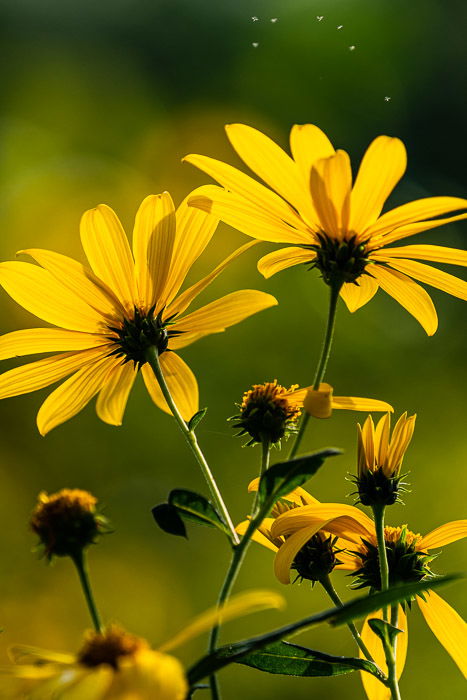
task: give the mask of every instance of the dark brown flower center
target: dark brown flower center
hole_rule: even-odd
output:
[[[82,664],[89,667],[95,667],[104,664],[111,665],[116,671],[119,667],[119,663],[122,658],[132,656],[140,650],[149,648],[148,643],[144,640],[128,633],[116,626],[110,626],[101,634],[93,632],[89,634],[82,648],[78,654],[78,661]]]

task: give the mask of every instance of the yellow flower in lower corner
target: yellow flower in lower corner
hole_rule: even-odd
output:
[[[185,700],[188,692],[188,685],[184,669],[179,660],[167,652],[186,642],[217,624],[257,611],[270,608],[282,609],[285,605],[282,596],[268,590],[253,590],[236,595],[221,609],[212,609],[197,617],[178,634],[155,650],[151,648],[147,641],[128,633],[116,625],[109,626],[102,633],[88,632],[79,653],[75,655],[47,651],[31,647],[19,646],[11,649],[10,654],[15,665],[0,668],[0,696],[6,700],[19,700],[24,697],[39,700],[52,700],[57,697],[66,700]]]
[[[278,303],[271,295],[255,290],[236,291],[183,316],[191,303],[228,265],[252,244],[239,248],[204,278],[178,294],[188,272],[210,241],[217,226],[217,219],[187,206],[187,199],[176,210],[169,193],[146,197],[136,214],[132,250],[119,220],[113,210],[103,204],[86,212],[81,220],[81,241],[89,263],[89,268],[61,254],[41,249],[23,250],[39,264],[15,261],[0,263],[0,283],[13,299],[31,313],[58,328],[38,328],[8,333],[0,338],[0,359],[52,352],[60,353],[0,374],[0,399],[41,389],[68,377],[42,404],[37,417],[38,428],[42,435],[76,415],[97,394],[96,411],[102,420],[113,425],[121,425],[129,394],[140,369],[147,389],[154,402],[165,411],[169,410],[153,373],[146,361],[146,351],[151,346],[157,347],[166,382],[183,417],[188,420],[198,411],[198,386],[192,371],[175,352],[207,335],[220,332],[259,311]]]
[[[335,150],[327,136],[314,124],[293,125],[290,135],[291,157],[267,136],[252,127],[241,124],[226,125],[227,136],[240,158],[268,187],[229,165],[209,157],[193,154],[184,159],[211,176],[221,187],[197,190],[189,200],[190,205],[212,213],[231,226],[256,239],[289,245],[265,256],[258,262],[258,269],[267,278],[284,269],[301,264],[316,267],[327,284],[343,284],[340,293],[350,311],[354,312],[372,299],[379,287],[391,296],[419,321],[429,336],[435,334],[438,322],[436,311],[430,296],[418,282],[430,285],[462,299],[467,299],[467,282],[421,261],[467,266],[467,251],[435,245],[412,245],[389,247],[395,242],[445,224],[467,218],[467,199],[441,196],[415,200],[381,214],[386,201],[406,170],[407,160],[406,150],[401,140],[383,135],[376,138],[367,149],[354,182],[349,155],[344,150]],[[463,212],[443,219],[438,217],[457,211]]]

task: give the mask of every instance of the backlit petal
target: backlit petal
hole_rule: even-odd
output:
[[[281,270],[300,264],[310,263],[316,258],[316,254],[313,250],[308,250],[298,247],[286,247],[268,254],[262,257],[258,262],[258,270],[265,278],[269,278]]]
[[[130,310],[138,300],[134,276],[134,262],[126,235],[118,218],[112,209],[106,205],[102,204],[97,207],[85,212],[81,220],[80,232],[83,248],[93,271],[110,288],[125,307]]]
[[[423,537],[419,541],[417,544],[417,548],[425,551],[429,549],[440,547],[454,542],[467,536],[467,520],[465,519],[451,521],[435,529]]]
[[[83,367],[70,377],[49,395],[40,408],[37,417],[37,425],[41,435],[45,435],[55,427],[70,419],[83,409],[91,399],[102,387],[106,381],[111,371],[122,360],[115,357],[103,357]]]
[[[55,279],[52,274],[37,265],[15,261],[0,263],[0,283],[11,297],[28,311],[47,322],[70,330],[83,331],[90,333],[102,331],[104,318],[97,312]]]
[[[333,396],[332,401],[332,409],[341,409],[367,412],[376,411],[376,412],[383,411],[388,411],[392,412],[394,410],[392,406],[386,402],[376,399],[357,397],[339,397]]]
[[[467,624],[453,608],[443,599],[434,592],[430,590],[426,595],[426,602],[419,597],[416,598],[421,611],[428,625],[439,641],[457,665],[465,677],[467,677]]]
[[[382,215],[366,232],[374,236],[388,233],[399,227],[416,222],[438,216],[454,211],[462,209],[467,209],[467,199],[452,197],[439,197],[429,197],[415,200],[395,208]]]
[[[384,471],[387,477],[398,473],[406,451],[412,438],[415,426],[416,416],[414,415],[407,418],[407,413],[404,413],[399,419],[394,428],[388,449],[387,461],[384,465]]]
[[[361,637],[377,665],[387,674],[387,666],[381,641],[368,625],[368,619],[382,619],[382,611],[377,611],[369,615],[365,620],[362,630]],[[399,606],[398,613],[398,622],[397,627],[403,631],[397,635],[396,650],[396,660],[397,678],[400,679],[403,671],[406,659],[408,643],[408,635],[407,618],[401,606]],[[369,700],[389,700],[391,697],[391,692],[371,674],[365,672],[361,672],[361,678],[366,693]],[[360,658],[364,658],[363,653],[359,651]]]
[[[101,700],[107,695],[107,691],[111,688],[115,675],[115,671],[110,667],[103,664],[83,674],[77,682],[67,684],[65,690],[65,683],[62,689],[50,694],[43,694],[43,689],[38,690],[37,696],[30,696],[30,700],[42,700],[42,698],[53,697],[59,698],[61,696],[67,700]]]
[[[410,260],[393,260],[389,259],[388,263],[391,267],[424,283],[428,284],[463,300],[467,300],[467,282],[434,267],[418,262]]]
[[[455,248],[451,248],[433,245],[418,244],[420,245],[408,245],[399,247],[383,248],[372,252],[371,258],[376,259],[383,257],[384,259],[399,258],[404,258],[425,260],[434,262],[447,263],[463,266],[467,266],[467,251]]]
[[[177,407],[185,421],[189,421],[194,414],[198,411],[198,387],[196,379],[193,373],[186,363],[176,354],[172,352],[165,352],[160,359],[161,365],[166,382]],[[147,389],[154,403],[165,412],[171,413],[163,396],[158,383],[150,366],[146,363],[142,368],[142,374]]]
[[[357,233],[361,233],[374,223],[380,214],[386,200],[406,170],[407,158],[405,146],[399,139],[386,136],[379,136],[369,146],[362,160],[352,193],[351,200],[350,229]]]
[[[290,135],[290,144],[291,152],[301,174],[305,188],[309,188],[311,170],[314,163],[321,158],[327,158],[334,155],[335,151],[330,141],[323,131],[316,126],[311,124],[306,124],[302,125],[294,125],[291,130]]]
[[[271,542],[264,534],[257,529],[251,537],[251,539],[261,545],[274,552],[278,552],[278,547]],[[249,520],[245,520],[238,524],[235,529],[239,535],[244,535],[248,527],[250,522]]]
[[[294,509],[279,516],[272,525],[271,533],[274,538],[283,535],[287,535],[306,527],[311,526],[318,522],[328,521],[324,529],[352,542],[359,543],[362,536],[367,538],[374,535],[374,525],[372,520],[364,513],[353,506],[339,503],[319,503]]]
[[[351,283],[344,283],[340,291],[340,294],[350,312],[354,312],[370,301],[376,293],[378,289],[378,282],[372,277],[368,275],[362,275],[357,279],[357,284]]]
[[[77,351],[97,347],[105,343],[106,339],[101,335],[51,328],[35,328],[31,329],[14,331],[0,336],[0,360],[39,353],[67,351]]]
[[[137,375],[137,370],[131,361],[119,366],[118,366],[110,373],[106,383],[99,393],[96,404],[96,410],[100,419],[109,424],[114,425],[121,425],[128,398]]]
[[[390,423],[391,419],[389,413],[388,413],[380,419],[377,424],[375,430],[375,440],[377,447],[377,464],[381,466],[385,463],[388,451],[390,431]]]
[[[294,490],[284,496],[281,497],[281,500],[285,500],[289,502],[294,503],[300,506],[306,505],[310,505],[315,503],[319,503],[319,501],[301,487],[296,487]],[[258,488],[260,479],[257,477],[250,482],[248,486],[248,493],[255,492],[259,489]]]
[[[376,278],[380,286],[385,291],[397,301],[411,314],[418,320],[428,335],[432,335],[436,332],[438,324],[438,320],[435,308],[431,299],[427,292],[409,277],[397,271],[388,269],[378,265],[372,268],[372,273]]]
[[[429,221],[424,221],[408,224],[397,228],[378,238],[375,242],[385,246],[396,241],[443,225],[466,219],[467,217],[467,213],[442,219],[436,219]]]
[[[274,560],[274,571],[276,576],[280,582],[286,585],[290,584],[290,568],[298,552],[321,527],[322,522],[317,523],[307,527],[305,527],[289,536],[279,549]]]
[[[352,176],[349,155],[344,150],[338,150],[333,156],[319,160],[314,165],[311,172],[310,183],[313,202],[320,220],[322,227],[326,233],[338,238],[342,238],[348,227],[350,198],[352,183]]]

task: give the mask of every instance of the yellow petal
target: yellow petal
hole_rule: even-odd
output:
[[[280,515],[271,526],[271,535],[275,538],[282,535],[289,535],[303,528],[326,521],[325,530],[351,542],[360,543],[361,536],[366,538],[373,536],[375,531],[373,521],[364,513],[353,506],[337,503],[318,503],[297,508]]]
[[[429,221],[424,221],[408,224],[397,228],[378,238],[374,241],[372,239],[372,244],[377,243],[385,246],[393,242],[443,225],[466,219],[467,217],[467,213],[442,219],[436,219]]]
[[[365,620],[361,635],[363,641],[367,647],[376,663],[387,674],[387,667],[383,648],[380,639],[371,629],[368,624],[368,619],[382,619],[382,611],[377,611],[369,615]],[[398,622],[397,627],[403,631],[396,638],[396,662],[397,678],[400,679],[403,671],[406,659],[408,643],[408,629],[406,616],[401,606],[398,607]],[[361,672],[361,677],[367,696],[370,700],[390,700],[391,696],[391,692],[371,674],[365,672]],[[359,651],[360,658],[364,658],[363,653]]]
[[[332,415],[333,395],[333,390],[332,386],[326,383],[321,383],[318,390],[311,388],[306,393],[303,404],[305,411],[310,415],[316,418],[328,418]]]
[[[430,297],[425,290],[407,276],[397,271],[388,269],[378,265],[373,267],[372,272],[381,287],[385,291],[397,301],[411,314],[418,320],[428,335],[432,335],[437,331],[438,321],[436,311],[432,301]]]
[[[105,384],[99,393],[96,404],[96,410],[100,419],[109,424],[114,425],[121,425],[128,398],[137,375],[137,369],[131,361],[125,364],[115,367],[109,376]]]
[[[464,281],[452,275],[433,267],[419,262],[408,260],[393,260],[389,259],[388,263],[391,267],[424,283],[428,284],[463,300],[467,300],[467,282]]]
[[[189,200],[189,205],[211,214],[236,229],[254,238],[270,242],[306,244],[313,242],[311,233],[291,226],[273,213],[265,210],[241,196],[218,187],[210,190],[209,196],[201,195],[193,195]]]
[[[258,543],[276,553],[279,548],[271,542],[263,533],[256,529],[251,537],[252,540]],[[235,529],[239,535],[244,535],[248,527],[250,522],[249,520],[245,520],[238,524]],[[273,519],[266,519],[272,522]],[[262,524],[264,526],[264,520]]]
[[[14,645],[8,649],[8,655],[15,664],[35,664],[40,665],[46,662],[57,664],[71,665],[75,663],[76,659],[74,655],[47,650],[32,646],[26,645]]]
[[[323,131],[316,126],[311,124],[306,124],[302,125],[294,125],[291,130],[290,135],[290,144],[291,152],[301,174],[305,188],[309,188],[311,171],[313,165],[318,159],[331,157],[335,152],[333,146]]]
[[[196,617],[179,633],[161,646],[160,650],[166,651],[171,650],[210,629],[220,623],[224,624],[229,621],[248,614],[267,609],[277,609],[282,610],[285,606],[284,597],[274,591],[254,589],[232,596],[222,608],[212,608]]]
[[[270,294],[254,290],[241,290],[229,294],[189,314],[175,323],[173,327],[177,331],[200,332],[219,332],[247,318],[253,314],[277,304],[277,300]]]
[[[327,233],[336,238],[342,238],[348,227],[350,198],[352,183],[352,176],[349,155],[344,150],[338,150],[335,155],[317,161],[313,166],[310,178],[310,183],[313,202],[323,229]]]
[[[399,139],[386,136],[379,136],[369,146],[362,160],[351,196],[350,230],[361,233],[374,223],[380,214],[386,200],[406,170],[407,157],[404,145]]]
[[[31,313],[51,324],[72,330],[83,331],[90,333],[101,331],[105,320],[102,315],[97,312],[55,279],[49,272],[33,264],[15,261],[0,263],[0,283],[8,294],[19,304]]]
[[[368,229],[367,233],[373,236],[385,234],[390,232],[399,227],[454,211],[467,208],[467,199],[452,197],[429,197],[416,200],[397,207],[385,213]]]
[[[418,245],[408,245],[399,247],[387,248],[386,247],[372,252],[371,257],[375,259],[382,257],[385,259],[400,258],[418,259],[436,262],[453,264],[463,266],[467,266],[467,251],[435,245],[420,244]]]
[[[143,200],[136,215],[133,236],[133,250],[135,262],[135,273],[141,306],[147,310],[156,303],[156,314],[165,304],[164,292],[172,258],[175,236],[176,225],[174,204],[169,193],[165,192],[158,195],[150,195]]]
[[[91,672],[83,667],[78,667],[76,664],[75,667],[57,671],[55,668],[55,675],[44,682],[39,684],[35,684],[34,688],[29,691],[26,697],[30,700],[41,700],[60,697],[68,699],[70,697],[76,699],[76,695],[74,691],[75,686],[80,685],[81,681],[86,679]],[[106,668],[106,674],[111,680],[112,672],[110,669]],[[24,695],[19,696],[24,698]]]
[[[362,436],[363,446],[366,458],[367,465],[370,471],[374,471],[376,465],[375,432],[374,422],[371,415],[369,415],[364,424],[362,430]]]
[[[32,354],[49,352],[70,351],[77,351],[100,346],[107,342],[103,336],[79,332],[48,328],[35,328],[10,332],[0,337],[0,360]]]
[[[269,189],[241,171],[220,161],[204,156],[190,154],[182,160],[188,162],[199,168],[215,179],[226,189],[240,196],[257,207],[294,227],[303,225],[300,218],[290,205]],[[203,191],[202,187],[192,193]]]
[[[12,369],[0,375],[0,399],[32,392],[43,388],[63,378],[80,368],[88,364],[92,364],[108,354],[107,349],[98,348],[77,352],[64,353],[50,357]]]
[[[123,305],[128,309],[132,309],[134,304],[138,301],[134,276],[134,264],[128,241],[119,219],[110,207],[103,204],[84,213],[80,227],[81,241],[86,255],[93,271],[112,290]]]
[[[287,247],[273,252],[266,255],[261,258],[258,263],[258,271],[267,279],[282,270],[300,264],[310,263],[316,258],[316,254],[313,250],[308,250],[298,247]]]
[[[339,570],[354,571],[361,567],[361,560],[354,555],[348,553],[344,551],[339,551],[336,556],[340,563],[334,567]],[[336,543],[336,548],[344,546],[348,547],[348,543],[343,540],[339,539]]]
[[[286,495],[281,497],[281,500],[285,500],[289,502],[294,503],[300,506],[306,505],[310,505],[314,503],[319,503],[319,501],[301,487],[296,487],[295,489]],[[248,486],[248,491],[249,493],[257,491],[258,489],[260,479],[261,478],[257,477],[250,482]]]
[[[99,313],[113,319],[116,314],[121,314],[124,307],[106,284],[93,274],[91,270],[73,259],[58,253],[42,249],[26,249],[18,252],[30,256],[40,265],[53,275],[57,281],[65,286],[75,295]]]
[[[320,530],[325,521],[320,521],[315,524],[301,529],[295,532],[286,539],[279,549],[274,560],[274,572],[277,578],[282,584],[287,585],[290,583],[290,572],[291,566],[297,554],[309,540],[314,535]]]
[[[114,682],[106,698],[114,700],[147,700],[151,698],[159,700],[185,700],[188,693],[188,685],[183,667],[180,661],[172,656],[152,650],[145,649],[139,651],[133,656],[123,657],[119,665],[118,673],[114,673]]]
[[[443,599],[434,592],[430,590],[426,595],[426,602],[419,597],[416,598],[421,611],[428,625],[439,641],[457,665],[465,677],[467,677],[467,624],[453,608]]]
[[[227,266],[252,247],[256,245],[259,241],[250,241],[237,249],[223,261],[210,273],[201,280],[190,287],[177,297],[172,303],[168,305],[163,316],[168,317],[174,314],[182,314],[192,302]]]
[[[449,522],[435,529],[423,537],[419,541],[417,544],[417,549],[426,551],[426,550],[443,546],[463,538],[467,536],[467,519],[462,519]]]
[[[280,195],[289,202],[311,223],[314,219],[314,213],[308,189],[304,184],[297,164],[279,146],[263,133],[251,127],[241,124],[231,124],[226,126],[226,133],[233,147],[247,166]]]
[[[120,363],[121,359],[113,357],[104,357],[95,361],[80,369],[51,393],[40,407],[37,417],[37,425],[40,433],[44,436],[55,427],[70,419],[83,409],[95,394],[101,389],[113,367]]]
[[[42,700],[49,697],[62,697],[67,700],[101,700],[106,697],[107,693],[110,689],[116,672],[110,667],[106,665],[101,665],[85,673],[73,683],[64,684],[61,692],[50,694],[43,694],[43,688],[37,694],[37,699],[33,696],[30,700]]]
[[[399,419],[393,431],[388,450],[386,463],[384,465],[384,471],[387,476],[391,476],[398,473],[403,460],[404,455],[409,445],[413,435],[415,424],[416,416],[414,415],[408,418],[405,412]]]
[[[390,414],[389,412],[378,421],[375,430],[375,442],[377,446],[377,464],[381,466],[385,464],[388,451],[390,431]]]
[[[178,336],[172,337],[169,338],[169,343],[168,348],[171,350],[177,350],[185,347],[195,342],[201,338],[205,337],[211,334],[210,332],[198,333],[189,333],[185,332]]]
[[[193,373],[186,363],[176,354],[172,352],[165,352],[160,356],[160,361],[164,377],[177,407],[185,421],[189,421],[199,408],[198,399],[198,387],[196,379]],[[146,363],[142,368],[142,374],[147,389],[152,399],[157,406],[167,413],[171,413],[163,396],[158,383],[150,366]]]
[[[378,283],[372,276],[366,275],[361,275],[358,279],[356,284],[352,283],[344,283],[340,291],[340,294],[350,312],[354,312],[370,301],[376,293],[378,289]]]
[[[332,409],[342,409],[367,412],[377,411],[375,412],[384,411],[388,411],[392,412],[394,410],[392,406],[386,402],[376,399],[357,397],[339,397],[333,396],[332,401]]]

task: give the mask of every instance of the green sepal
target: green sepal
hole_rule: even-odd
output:
[[[376,618],[372,618],[367,621],[371,629],[378,637],[383,643],[388,642],[392,646],[394,645],[394,641],[398,634],[402,633],[403,631],[384,620]]]
[[[193,432],[201,421],[202,421],[206,414],[208,409],[209,408],[205,407],[194,414],[188,423],[188,428],[190,432]]]
[[[183,519],[216,528],[225,534],[230,538],[230,534],[226,524],[222,518],[213,506],[205,497],[198,493],[183,489],[175,489],[170,492],[167,503],[160,504],[152,509],[153,516],[159,527],[170,534],[187,537],[186,530]]]
[[[343,452],[336,448],[327,448],[317,452],[295,458],[291,460],[277,463],[271,466],[262,476],[259,484],[258,493],[258,503],[262,507],[269,503],[271,507],[282,497],[285,496],[293,490],[303,484],[317,472],[327,458],[341,454]]]

